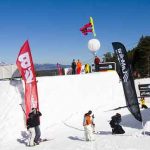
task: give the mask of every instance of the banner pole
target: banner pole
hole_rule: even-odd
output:
[[[145,130],[143,120],[142,122],[143,134],[145,137]]]

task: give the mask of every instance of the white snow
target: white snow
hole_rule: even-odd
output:
[[[49,138],[51,141],[44,142],[37,146],[33,147],[27,147],[25,146],[28,141],[28,133],[25,126],[24,115],[20,104],[24,102],[23,82],[18,80],[6,81],[0,81],[0,150],[24,150],[28,149],[47,150],[149,150],[150,132],[150,109],[142,109],[141,111],[143,118],[143,123],[146,124],[144,130],[142,128],[141,123],[134,118],[126,108],[115,111],[107,111],[114,108],[124,106],[126,105],[123,91],[122,84],[119,80],[118,76],[116,72],[111,71],[109,72],[103,72],[79,75],[57,76],[43,77],[37,78],[38,82],[38,87],[40,110],[42,113],[40,129],[41,127],[42,138]],[[90,142],[86,142],[84,139],[84,133],[82,124],[83,116],[88,110],[92,110],[95,115],[96,131],[98,132],[95,136],[96,141]],[[123,127],[126,132],[124,135],[112,135],[109,123],[110,117],[117,112],[121,113],[122,117],[122,123]],[[139,94],[138,87],[138,83],[149,83],[150,79],[135,80],[137,93]],[[146,101],[149,106],[149,97]]]

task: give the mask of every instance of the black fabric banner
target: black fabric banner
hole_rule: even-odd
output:
[[[124,91],[126,102],[127,105],[129,110],[137,120],[142,122],[142,118],[138,102],[137,95],[135,89],[134,81],[132,75],[130,66],[127,55],[126,49],[122,43],[117,42],[113,42],[112,44],[113,48],[118,60],[118,64],[120,71],[119,69],[119,74],[122,81]]]

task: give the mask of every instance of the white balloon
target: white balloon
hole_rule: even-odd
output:
[[[92,50],[90,51],[95,52],[100,49],[100,41],[97,39],[92,39],[88,41],[88,46],[89,50]]]

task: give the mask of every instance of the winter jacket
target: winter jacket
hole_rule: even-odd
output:
[[[140,101],[141,105],[145,105],[145,99],[141,98],[143,99],[140,99]]]
[[[28,129],[34,127],[38,126],[39,124],[40,126],[40,122],[39,117],[42,115],[41,112],[37,111],[35,115],[33,112],[29,113],[29,118],[27,120],[27,127]]]
[[[85,114],[84,117],[83,126],[90,125],[91,124],[92,126],[92,118],[89,114]]]
[[[94,61],[94,64],[98,65],[100,62],[100,60],[97,56]]]
[[[120,124],[119,123],[121,122],[121,116],[118,116],[116,115],[111,117],[110,125],[112,128],[116,128],[114,127]]]
[[[71,68],[72,67],[74,70],[76,67],[76,62],[72,62]]]
[[[81,68],[82,66],[81,62],[79,60],[77,63],[77,68]]]
[[[89,73],[90,71],[90,65],[89,64],[85,64],[85,73]]]

